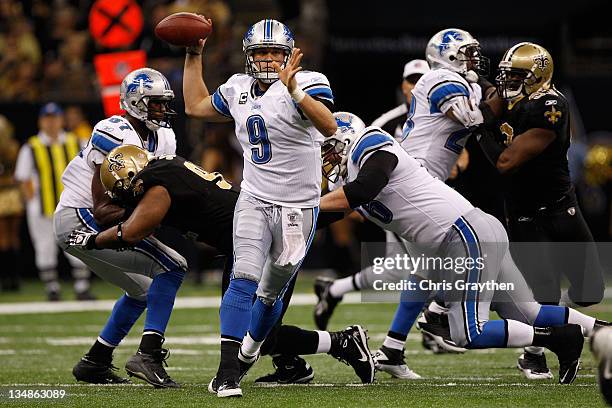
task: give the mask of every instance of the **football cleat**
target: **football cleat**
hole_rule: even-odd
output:
[[[373,357],[376,369],[387,373],[396,378],[401,379],[421,379],[422,377],[410,369],[408,367],[405,362],[404,354],[404,350],[398,350],[387,347],[383,345],[380,349],[375,352]]]
[[[242,380],[246,375],[248,371],[258,360],[260,356],[259,354],[253,359],[250,361],[243,361],[244,357],[239,349],[239,355],[238,359],[239,363],[239,372],[237,380],[233,375],[227,375],[227,372],[221,374],[218,372],[216,376],[212,378],[208,385],[208,391],[214,394],[218,394],[219,390],[219,386],[217,378],[224,378],[223,384],[227,384],[226,394],[232,394],[232,392],[239,392],[237,391],[229,391],[235,385],[240,389],[239,385]],[[223,395],[226,396],[237,396],[235,395]],[[242,391],[240,390],[240,396],[242,396]]]
[[[219,398],[234,397],[242,397],[242,391],[239,383],[229,379],[219,385],[216,393]]]
[[[163,366],[167,365],[166,361],[169,356],[169,351],[165,349],[154,350],[152,354],[146,354],[139,351],[134,355],[128,359],[125,368],[127,372],[130,376],[134,376],[147,382],[157,388],[180,388],[180,385],[169,376]]]
[[[600,328],[591,336],[591,350],[598,364],[598,381],[600,390],[604,398],[608,405],[612,405],[612,328]]]
[[[580,363],[580,357],[584,342],[583,332],[581,326],[576,324],[567,324],[567,325],[542,329],[536,329],[536,334],[538,330],[545,330],[548,335],[548,339],[545,346],[557,355],[559,362],[559,383],[564,384],[571,384],[576,378]]]
[[[334,281],[333,279],[322,277],[318,277],[315,281],[314,286],[314,290],[318,300],[314,310],[314,316],[315,324],[319,330],[326,330],[330,319],[336,306],[342,301],[342,297],[338,298],[332,297],[329,291],[331,285]]]
[[[255,383],[299,384],[309,383],[314,377],[314,371],[310,365],[305,360],[298,356],[291,356],[287,357],[283,355],[273,358],[273,365],[276,371],[256,379]]]
[[[368,346],[368,338],[364,329],[358,325],[348,326],[344,331],[330,333],[332,341],[332,345],[329,354],[353,368],[358,377],[361,379],[362,383],[373,383],[375,374],[375,364]]]
[[[72,373],[76,380],[93,384],[127,384],[131,383],[129,379],[120,377],[113,372],[119,370],[109,362],[108,364],[98,363],[90,360],[86,354],[73,368]]]
[[[449,353],[463,353],[468,350],[458,346],[451,338],[450,333],[450,329],[447,315],[434,313],[429,310],[425,310],[421,315],[417,321],[416,328],[422,332],[428,334],[437,345],[441,349]]]
[[[517,368],[524,374],[526,378],[531,380],[548,379],[552,379],[553,375],[546,363],[546,358],[544,354],[539,355],[525,351],[524,353],[519,356],[517,363]]]
[[[217,375],[211,379],[208,385],[208,391],[213,394],[216,394],[219,398],[232,397],[240,397],[243,395],[240,386],[239,382],[229,378],[225,380],[220,387],[217,383]]]

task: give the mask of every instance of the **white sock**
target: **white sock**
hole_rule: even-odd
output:
[[[335,298],[341,298],[345,294],[357,290],[353,282],[354,276],[350,276],[345,278],[335,280],[331,285],[329,291],[330,295]],[[356,275],[354,279],[357,279]]]
[[[534,333],[534,328],[531,326],[521,322],[515,320],[511,320],[507,319],[508,335],[507,343],[507,347],[523,347],[531,345],[533,343]]]
[[[429,304],[428,309],[428,310],[434,313],[439,314],[443,314],[447,312],[448,312],[449,309],[442,306],[438,303],[435,301],[433,301]]]
[[[529,353],[538,355],[542,355],[543,354],[545,349],[543,347],[529,346],[528,347],[524,347],[524,350]]]
[[[110,343],[105,340],[99,336],[98,335],[97,341],[106,346],[112,348],[116,348],[117,346]]]
[[[595,324],[595,318],[588,316],[582,313],[568,307],[569,312],[568,315],[568,324],[578,324],[583,327],[583,332],[584,336],[588,337],[592,334],[593,328]]]
[[[388,348],[399,350],[403,350],[405,343],[405,342],[398,340],[388,336],[386,336],[382,346],[384,346]]]
[[[243,342],[240,349],[239,358],[245,362],[250,362],[258,354],[263,341],[255,341],[251,336],[248,331],[245,337],[244,336]],[[241,357],[246,357],[246,360]]]
[[[331,337],[328,331],[318,331],[318,330],[316,331],[319,337],[317,349],[316,354],[324,353],[328,353],[330,351],[331,347]]]

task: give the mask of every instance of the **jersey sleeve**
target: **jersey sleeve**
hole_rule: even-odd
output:
[[[567,105],[563,99],[555,95],[548,94],[537,99],[530,101],[530,105],[528,111],[529,113],[526,119],[526,128],[542,128],[555,131],[562,128],[565,124],[569,117]]]
[[[320,73],[311,71],[301,72],[301,75],[296,75],[296,79],[299,87],[303,89],[307,94],[314,98],[333,104],[334,102],[334,96],[329,81],[326,76]]]
[[[235,77],[232,77],[225,83],[219,86],[215,92],[213,93],[211,102],[214,109],[220,114],[231,119],[232,117],[230,109],[229,98],[232,93],[232,81]]]
[[[92,132],[91,141],[92,149],[98,151],[105,156],[113,149],[123,144],[124,142],[124,138],[118,127],[112,126],[108,123],[104,123],[108,120],[97,123]]]
[[[33,153],[30,145],[26,143],[20,148],[18,155],[15,168],[14,177],[17,181],[24,182],[32,178],[34,171],[34,162]]]
[[[466,86],[462,82],[451,80],[446,80],[434,85],[430,90],[428,94],[428,98],[430,109],[430,113],[445,113],[450,107],[449,103],[453,98],[460,97],[470,98],[470,93]]]
[[[361,167],[367,157],[376,151],[384,148],[387,146],[392,146],[394,142],[393,137],[379,128],[367,128],[361,137],[356,142],[354,147],[350,153],[350,159],[355,166]]]

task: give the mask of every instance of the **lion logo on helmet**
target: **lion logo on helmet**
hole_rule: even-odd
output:
[[[135,92],[141,86],[149,90],[153,89],[153,81],[148,75],[144,73],[139,73],[141,74],[136,75],[132,81],[132,82],[127,85],[127,92],[130,93]]]
[[[441,55],[449,48],[449,44],[454,41],[462,41],[463,39],[462,34],[456,31],[451,30],[445,32],[442,37],[442,40],[438,48],[440,56]]]

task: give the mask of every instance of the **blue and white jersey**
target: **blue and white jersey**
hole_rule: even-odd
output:
[[[166,154],[176,154],[176,138],[173,130],[168,128],[161,128],[155,132],[150,132],[148,140],[144,141],[134,129],[126,118],[119,116],[113,116],[97,123],[94,128],[90,139],[87,145],[67,166],[62,176],[64,187],[58,207],[81,208],[93,208],[91,185],[96,166],[101,164],[110,150],[123,144],[135,145],[149,151],[156,156]]]
[[[217,89],[212,98],[213,107],[221,114],[233,119],[235,123],[235,134],[243,149],[244,167],[241,189],[261,200],[288,207],[311,208],[319,205],[322,175],[321,168],[322,164],[320,148],[324,138],[303,114],[288,92],[284,84],[279,80],[275,82],[261,95],[256,94],[258,89],[255,79],[245,74],[236,74]],[[333,102],[333,95],[327,78],[319,72],[302,71],[296,74],[297,83],[308,95]]]
[[[412,156],[425,166],[432,175],[444,181],[449,177],[452,167],[463,149],[470,133],[463,125],[445,115],[450,108],[450,101],[456,97],[466,97],[474,101],[477,106],[482,97],[482,90],[478,84],[469,83],[459,74],[446,69],[437,69],[425,73],[418,81],[412,92],[413,97],[408,117],[403,129],[401,146]]]
[[[359,136],[349,152],[347,177],[344,183],[355,180],[361,168],[373,152],[383,150],[395,155],[398,159],[398,163],[390,176],[389,182],[371,202],[356,208],[360,213],[384,229],[394,232],[409,242],[426,244],[442,242],[446,233],[457,219],[474,208],[464,197],[438,179],[433,177],[419,162],[409,155],[391,135],[377,127],[368,127]]]

